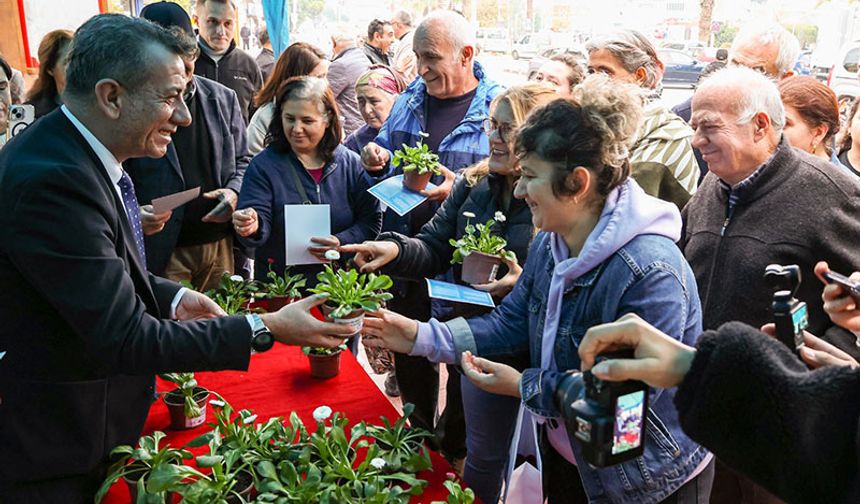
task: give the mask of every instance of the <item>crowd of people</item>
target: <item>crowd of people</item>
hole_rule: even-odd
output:
[[[455,11],[433,11],[416,23],[407,11],[371,21],[363,35],[339,26],[332,35],[331,59],[321,48],[297,41],[276,56],[263,29],[256,58],[236,45],[236,5],[230,0],[199,0],[192,15],[171,1],[150,4],[136,17],[106,14],[90,18],[75,32],[53,30],[39,45],[39,77],[25,95],[13,69],[0,57],[0,126],[6,126],[10,103],[33,104],[36,121],[0,148],[0,342],[0,502],[89,502],[105,473],[111,448],[137,440],[152,399],[154,372],[247,368],[251,353],[266,351],[266,334],[281,344],[337,347],[352,328],[315,319],[309,311],[326,300],[318,294],[265,315],[229,316],[202,292],[215,287],[225,273],[268,282],[269,271],[285,271],[285,204],[329,205],[331,235],[313,237],[308,250],[321,264],[291,267],[313,286],[329,251],[339,251],[363,272],[382,271],[395,279],[390,303],[364,320],[363,345],[393,351],[384,391],[416,406],[410,424],[433,432],[428,446],[442,453],[484,503],[502,499],[518,417],[531,418],[539,433],[536,454],[542,462],[543,496],[551,503],[701,503],[850,502],[860,497],[857,454],[860,307],[843,287],[818,283],[830,269],[847,274],[860,268],[860,254],[850,243],[860,232],[859,99],[843,122],[834,92],[815,79],[791,74],[800,43],[780,25],[754,24],[738,32],[722,63],[710,66],[691,99],[670,109],[660,101],[664,66],[652,41],[635,30],[621,30],[588,40],[584,61],[568,54],[551,57],[528,81],[504,89],[478,63],[474,27]],[[598,469],[585,462],[581,446],[569,438],[554,392],[571,373],[581,398],[588,371],[607,380],[641,379],[651,385],[644,455],[614,467]],[[473,223],[490,221],[517,260],[505,259],[494,281],[471,286],[492,295],[496,309],[430,299],[424,278],[465,284],[461,265],[452,265],[455,245]],[[396,149],[421,142],[438,156],[440,166],[423,203],[404,216],[381,204],[367,189],[404,171],[391,162]],[[803,279],[795,296],[808,305],[808,330],[799,360],[773,337],[772,290],[763,273],[773,263],[798,265]],[[152,199],[200,186],[200,196],[172,211],[156,213]],[[594,362],[600,352],[633,346],[636,358]],[[447,367],[445,411],[438,407],[441,364]]]

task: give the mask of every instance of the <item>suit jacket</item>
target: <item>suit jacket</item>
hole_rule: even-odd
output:
[[[247,144],[245,124],[235,92],[225,86],[203,77],[194,76],[198,103],[201,108],[212,147],[212,175],[219,187],[232,189],[239,195],[245,171],[251,159]],[[165,157],[157,158],[137,158],[128,160],[124,164],[134,183],[138,200],[141,205],[148,204],[155,198],[187,189],[174,143],[170,143]],[[163,274],[179,238],[185,206],[177,207],[161,232],[145,237],[148,270],[157,275]]]
[[[34,491],[54,485],[61,478],[91,481],[90,491],[104,475],[109,451],[118,444],[135,444],[153,398],[153,373],[213,369],[246,369],[250,357],[250,328],[241,316],[199,322],[163,321],[180,286],[147,273],[138,255],[122,204],[101,162],[84,138],[60,109],[39,120],[0,151],[0,350],[7,353],[0,361],[0,502],[31,502],[48,500],[32,497]],[[67,494],[57,501],[76,502],[93,496]]]

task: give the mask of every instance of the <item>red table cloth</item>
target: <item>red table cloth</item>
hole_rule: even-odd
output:
[[[326,404],[335,412],[342,412],[349,420],[350,426],[363,420],[369,423],[381,425],[380,416],[386,416],[392,423],[400,416],[349,351],[341,353],[341,368],[339,376],[324,380],[310,378],[308,359],[299,348],[276,345],[270,351],[252,356],[248,371],[195,372],[199,384],[222,395],[236,410],[249,409],[258,415],[256,422],[261,423],[272,417],[281,416],[287,419],[292,411],[296,412],[310,430],[314,430],[313,409]],[[162,444],[178,447],[212,429],[206,424],[193,429],[180,431],[169,430],[169,416],[164,402],[159,399],[152,406],[144,428],[144,435],[160,429],[167,434]],[[449,494],[443,485],[451,466],[435,452],[430,452],[433,469],[418,474],[419,478],[429,481],[423,495],[414,497],[410,502],[427,503],[436,500],[444,501]],[[120,481],[112,487],[104,502],[113,504],[129,502],[128,487]],[[158,379],[158,391],[165,392],[176,386]],[[196,455],[205,452],[208,448],[202,447],[191,450]],[[211,406],[207,406],[207,422],[211,422]]]

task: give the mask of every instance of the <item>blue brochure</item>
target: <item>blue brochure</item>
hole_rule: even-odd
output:
[[[390,177],[368,189],[369,192],[388,207],[395,211],[398,215],[403,216],[427,199],[426,197],[403,186],[403,175],[399,175]],[[432,189],[436,187],[433,183],[428,183],[426,190]]]
[[[466,286],[430,279],[426,279],[428,286],[429,297],[444,300],[455,302],[479,305],[494,308],[495,305],[491,295],[487,292],[482,291]]]

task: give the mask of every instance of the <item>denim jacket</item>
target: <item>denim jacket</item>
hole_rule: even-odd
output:
[[[555,263],[550,248],[550,234],[542,233],[535,238],[524,270],[515,288],[491,314],[467,320],[461,318],[445,323],[452,334],[455,355],[467,350],[487,358],[529,351],[531,367],[523,372],[520,389],[524,405],[535,414],[556,420],[561,416],[554,403],[554,393],[564,373],[581,368],[577,348],[589,327],[615,320],[627,313],[635,313],[665,333],[692,347],[701,331],[701,312],[694,275],[675,244],[669,238],[653,235],[638,235],[593,270],[576,279],[564,296],[554,357],[558,370],[540,369],[541,340],[546,312],[546,300]],[[677,490],[692,474],[708,453],[682,432],[673,402],[676,389],[651,389],[644,456],[613,467],[598,469],[585,464],[579,443],[572,444],[584,487],[591,503],[645,503],[658,502]],[[584,398],[584,388],[579,374],[580,396]]]

